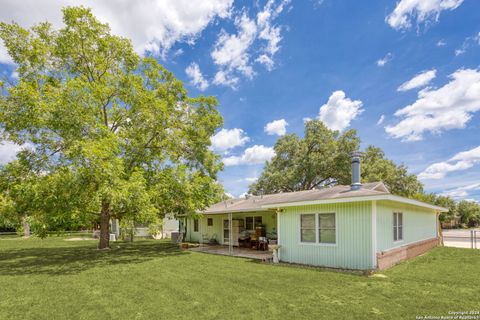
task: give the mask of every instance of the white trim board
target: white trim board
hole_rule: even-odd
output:
[[[261,206],[262,209],[276,208],[289,207],[309,205],[326,204],[341,203],[360,202],[364,201],[385,200],[408,204],[421,207],[430,209],[442,212],[448,212],[448,209],[423,202],[403,197],[392,195],[377,195],[373,196],[364,196],[343,198],[329,199],[306,201],[279,203],[270,204]]]

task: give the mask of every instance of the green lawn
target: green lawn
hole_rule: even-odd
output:
[[[480,310],[480,250],[445,248],[438,248],[425,255],[401,264],[383,273],[386,278],[283,265],[264,264],[244,259],[181,251],[168,243],[150,240],[139,241],[133,244],[117,242],[110,251],[97,251],[95,241],[66,241],[58,236],[45,239],[0,239],[0,319],[414,319],[418,315],[447,315],[449,311],[461,311]]]

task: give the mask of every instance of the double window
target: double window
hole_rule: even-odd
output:
[[[303,243],[336,244],[336,218],[335,213],[320,213],[318,214],[304,214],[300,215],[300,241]]]
[[[394,212],[393,215],[393,237],[394,241],[399,241],[403,240],[403,213],[399,212]]]
[[[246,217],[245,220],[245,226],[246,230],[255,230],[255,227],[262,225],[262,216],[255,216],[253,217]]]

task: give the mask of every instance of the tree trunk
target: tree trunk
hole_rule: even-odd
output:
[[[102,206],[100,216],[100,240],[99,244],[98,249],[108,249],[109,247],[109,242],[110,232],[109,231],[110,213],[109,202],[105,200],[102,200]]]
[[[26,215],[22,217],[22,222],[24,234],[24,237],[30,237],[31,233],[30,232],[30,226],[28,221],[28,217]]]

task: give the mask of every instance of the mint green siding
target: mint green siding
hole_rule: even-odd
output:
[[[291,207],[286,207],[279,217],[280,229],[279,233],[280,249],[280,260],[286,262],[339,268],[358,269],[367,269],[374,268],[373,264],[372,245],[372,235],[371,231],[372,221],[372,202],[356,202],[354,203],[345,203]],[[337,240],[335,245],[315,244],[304,244],[300,242],[300,215],[311,213],[336,213],[336,232]]]
[[[436,212],[433,210],[390,201],[379,201],[377,204],[377,252],[383,251],[402,246],[419,241],[433,238],[437,236],[437,219]],[[403,241],[394,242],[393,229],[393,212],[403,212]]]
[[[208,240],[215,237],[219,244],[223,244],[223,226],[224,220],[228,220],[228,214],[212,214],[208,215],[203,215],[203,217],[199,218],[199,228],[198,232],[194,232],[194,223],[192,218],[187,219],[187,240],[193,242],[200,242],[204,236]],[[233,213],[232,215],[232,219],[241,219],[245,222],[245,217],[262,216],[262,224],[265,225],[267,233],[277,232],[277,224],[276,213],[273,211],[265,211],[263,212]],[[208,226],[207,219],[212,217],[213,221],[213,226]]]

